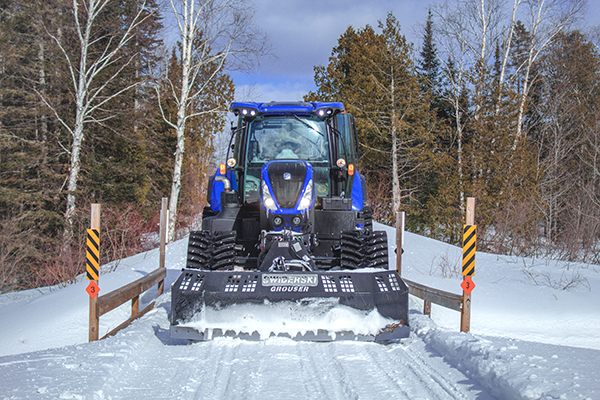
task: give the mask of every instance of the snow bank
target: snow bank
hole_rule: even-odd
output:
[[[562,346],[557,346],[510,339],[488,338],[468,333],[453,332],[437,327],[427,316],[414,312],[411,315],[412,330],[415,334],[443,356],[446,361],[477,381],[489,390],[491,394],[500,399],[585,399],[590,400],[600,398],[600,367],[598,363],[600,351]]]

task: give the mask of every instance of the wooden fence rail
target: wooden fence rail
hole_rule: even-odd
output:
[[[450,309],[461,312],[463,303],[462,299],[463,295],[456,294],[438,289],[432,288],[407,279],[403,277],[403,281],[409,286],[409,293],[419,298],[424,300],[424,309],[423,313],[427,315],[431,315],[431,303],[437,304]]]
[[[163,282],[166,276],[166,268],[159,268],[139,279],[98,298],[98,311],[97,315],[101,316],[131,300],[132,304],[131,311],[131,317],[102,337],[102,339],[115,334],[120,330],[128,326],[133,321],[153,309],[156,301],[153,301],[145,308],[140,312],[139,309],[139,295],[154,286]]]
[[[128,326],[133,321],[153,309],[156,301],[153,301],[141,311],[139,311],[139,298],[141,294],[158,284],[157,296],[161,295],[164,289],[164,281],[166,277],[165,258],[166,233],[167,198],[163,198],[161,205],[160,228],[160,244],[159,267],[155,270],[144,276],[128,284],[101,296],[98,296],[90,302],[89,331],[89,342],[98,340],[99,324],[99,317],[131,300],[131,317],[102,337],[102,339],[114,335],[120,330]]]

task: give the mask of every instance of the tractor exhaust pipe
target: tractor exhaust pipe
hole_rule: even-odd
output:
[[[224,176],[219,175],[215,176],[215,181],[220,182],[222,182],[224,185],[224,191],[229,192],[231,189],[231,184],[229,180]]]

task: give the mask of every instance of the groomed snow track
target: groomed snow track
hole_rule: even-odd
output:
[[[416,336],[402,344],[384,345],[360,342],[331,342],[327,343],[297,342],[283,338],[272,338],[259,343],[225,338],[191,344],[183,340],[172,339],[169,335],[168,311],[170,307],[167,294],[161,297],[157,308],[114,337],[92,343],[10,357],[10,366],[0,360],[3,374],[3,399],[45,398],[56,399],[303,399],[491,399],[475,382],[448,364]],[[10,382],[21,382],[13,387]]]

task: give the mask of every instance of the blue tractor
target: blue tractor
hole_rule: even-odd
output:
[[[385,231],[374,231],[364,177],[356,169],[358,146],[354,119],[339,102],[247,103],[231,103],[230,110],[237,117],[228,151],[228,159],[210,179],[207,199],[211,206],[204,208],[201,231],[190,232],[186,267],[172,288],[171,337],[205,341],[213,336],[192,323],[206,307],[222,308],[241,303],[271,304],[284,301],[300,303],[312,298],[329,298],[341,305],[364,311],[376,310],[384,317],[395,322],[376,335],[362,335],[364,340],[393,341],[408,336],[408,289],[396,271],[389,269],[387,236]],[[350,334],[315,331],[300,334],[296,339],[327,340],[356,337]],[[222,330],[224,335],[233,333]]]

